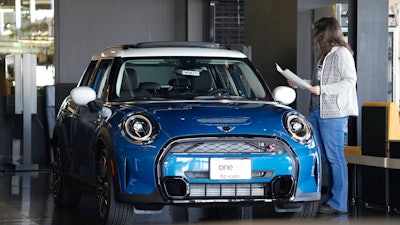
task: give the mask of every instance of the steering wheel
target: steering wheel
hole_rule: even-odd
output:
[[[213,90],[206,95],[211,96],[213,95],[216,96],[218,95],[219,96],[228,96],[226,95],[236,96],[237,94],[231,90],[223,88],[221,88]]]

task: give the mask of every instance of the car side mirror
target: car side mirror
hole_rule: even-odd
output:
[[[94,112],[98,114],[98,115],[108,119],[109,118],[110,118],[112,113],[110,109],[106,107],[104,107],[100,105],[95,101],[96,99],[96,93],[92,88],[85,86],[81,86],[75,88],[71,90],[70,94],[72,101],[78,105],[82,106],[87,105],[92,113],[93,112]]]
[[[96,93],[92,88],[85,86],[79,86],[81,87],[77,87],[71,90],[70,95],[72,101],[78,105],[86,105],[90,102],[94,101],[96,98]]]
[[[296,94],[295,90],[289,87],[285,86],[277,86],[272,92],[272,94],[274,98],[276,101],[282,103],[280,104],[288,105],[292,103],[293,103],[296,98]]]

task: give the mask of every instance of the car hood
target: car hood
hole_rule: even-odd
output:
[[[123,105],[122,114],[125,117],[132,113],[139,112],[147,114],[156,120],[162,133],[170,138],[181,136],[190,136],[227,134],[236,135],[282,135],[284,129],[282,123],[282,118],[285,112],[293,110],[291,108],[272,102],[244,102],[233,101],[209,102],[206,101],[202,102],[182,102],[168,103],[162,102],[158,103],[154,103]]]

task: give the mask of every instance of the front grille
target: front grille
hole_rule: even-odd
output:
[[[241,138],[237,137],[235,138],[221,138],[204,140],[200,138],[198,139],[187,141],[179,141],[174,143],[171,147],[168,152],[171,153],[190,153],[194,154],[201,153],[224,154],[235,153],[269,153],[273,150],[274,153],[282,153],[286,152],[285,146],[282,142],[272,138],[255,139],[249,138]]]
[[[241,183],[239,184],[190,184],[189,188],[190,192],[189,193],[189,197],[264,197],[266,190],[265,184],[251,183]]]
[[[184,199],[182,198],[195,199],[220,198],[289,198],[293,193],[295,184],[292,176],[278,176],[269,183],[187,183],[184,179],[177,177],[170,177],[165,179],[163,183],[167,196],[173,199]]]

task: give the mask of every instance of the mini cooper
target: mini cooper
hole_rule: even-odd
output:
[[[133,220],[135,213],[159,212],[166,205],[196,207],[232,205],[236,206],[262,204],[270,204],[278,212],[298,218],[309,218],[315,216],[321,195],[321,166],[319,150],[310,124],[304,116],[287,105],[295,100],[295,91],[282,85],[271,91],[258,72],[243,53],[225,48],[217,44],[198,42],[147,42],[129,45],[112,46],[93,56],[78,84],[63,101],[57,116],[53,139],[53,186],[55,203],[60,206],[74,206],[78,204],[83,193],[91,194],[97,198],[97,205],[100,219],[106,224],[123,224]]]

